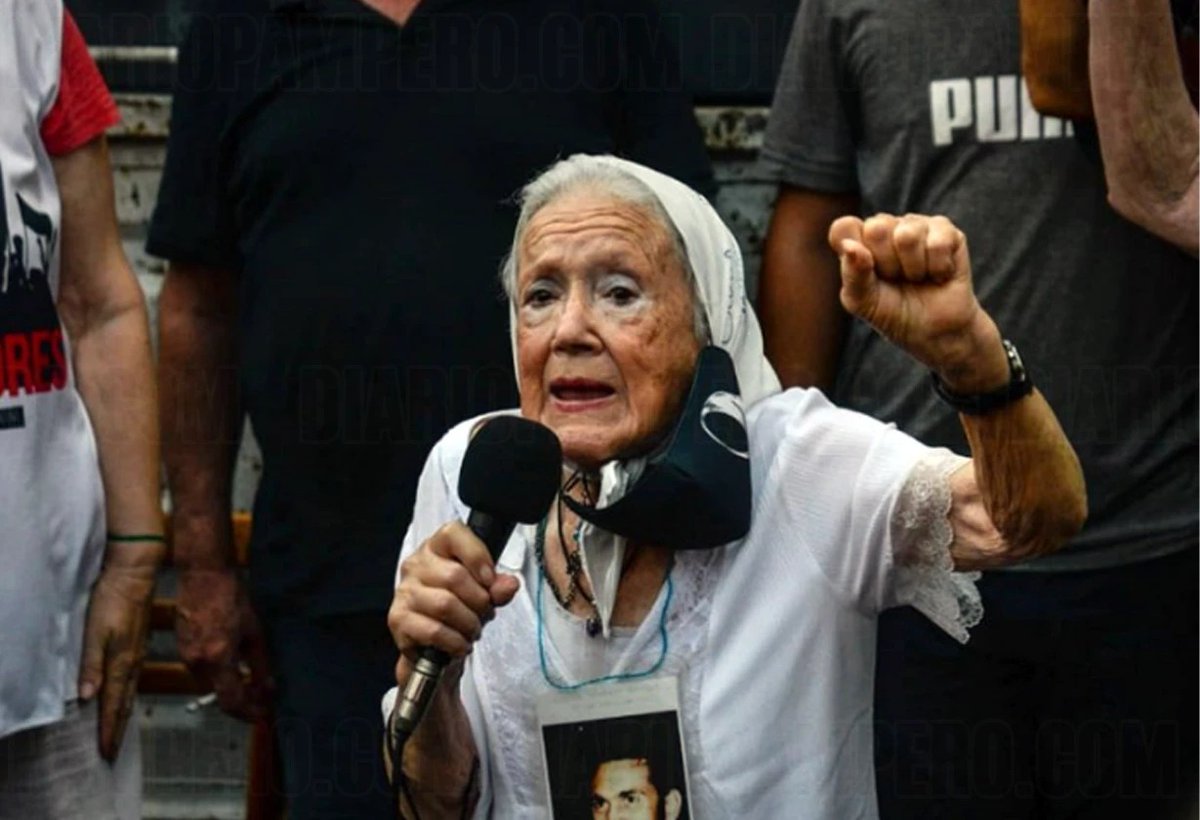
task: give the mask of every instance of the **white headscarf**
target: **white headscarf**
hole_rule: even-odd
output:
[[[682,238],[708,322],[712,344],[725,350],[733,360],[743,404],[745,408],[781,390],[780,382],[765,356],[761,330],[746,293],[743,260],[735,238],[706,198],[684,184],[664,174],[628,160],[606,155],[589,157],[632,176],[650,188]],[[610,635],[610,621],[622,565],[625,539],[584,522],[578,541],[583,557],[583,567],[590,579],[604,635]],[[600,508],[608,505],[623,495],[641,473],[645,465],[645,459],[608,462],[601,470]],[[518,320],[515,303],[510,300],[510,334],[514,359],[519,373],[516,342]],[[514,259],[520,249],[513,247]]]
[[[725,350],[733,360],[744,406],[748,408],[759,400],[779,392],[782,386],[765,356],[761,330],[746,293],[743,259],[736,239],[706,198],[677,180],[640,164],[612,156],[602,156],[597,159],[635,177],[652,190],[683,239],[688,257],[707,316],[713,344]]]

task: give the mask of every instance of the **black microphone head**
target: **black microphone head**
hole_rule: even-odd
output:
[[[517,416],[497,416],[485,422],[475,433],[465,453],[458,484],[459,497],[468,507],[502,520],[534,524],[545,516],[560,486],[562,455],[560,442],[553,432],[539,423]]]

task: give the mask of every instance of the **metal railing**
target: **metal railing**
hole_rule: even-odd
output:
[[[123,46],[102,45],[88,47],[93,60],[100,62],[160,63],[174,64],[177,62],[178,49],[174,46]]]

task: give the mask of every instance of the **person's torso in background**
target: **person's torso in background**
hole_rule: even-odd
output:
[[[1098,153],[1081,143],[1071,124],[1035,112],[1021,77],[1017,6],[1012,3],[872,2],[841,3],[836,13],[845,26],[843,93],[853,98],[863,212],[946,214],[968,235],[979,300],[1021,352],[1034,381],[1056,411],[1084,466],[1091,514],[1085,531],[1066,551],[1033,564],[1040,569],[1091,568],[1151,557],[1195,542],[1197,523],[1197,263],[1119,217],[1107,203]],[[842,404],[893,422],[925,442],[966,450],[956,416],[935,397],[924,369],[860,323],[855,323],[843,353],[834,397]]]
[[[385,607],[398,546],[411,511],[415,481],[429,447],[453,422],[515,403],[507,311],[497,275],[517,218],[515,195],[538,171],[575,152],[614,153],[628,126],[617,90],[639,78],[626,76],[619,55],[646,24],[645,16],[587,13],[591,4],[570,0],[494,3],[425,1],[402,29],[353,0],[329,0],[320,14],[306,13],[303,3],[237,18],[241,52],[208,79],[234,89],[221,147],[222,172],[235,224],[242,268],[240,358],[243,397],[264,454],[264,472],[255,508],[255,557],[271,567],[257,576],[274,589],[303,595],[320,586],[361,601],[366,586],[374,606]],[[708,172],[696,130],[693,144],[658,165],[698,185]],[[349,599],[327,602],[331,608],[362,606]]]

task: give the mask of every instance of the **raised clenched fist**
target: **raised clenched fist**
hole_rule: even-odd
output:
[[[1003,385],[1008,379],[1007,364],[997,329],[976,298],[972,285],[971,268],[966,236],[949,219],[939,216],[878,214],[865,220],[843,216],[832,224],[828,240],[840,259],[842,283],[840,295],[842,305],[925,365],[939,373],[949,386],[961,392],[977,392]]]

